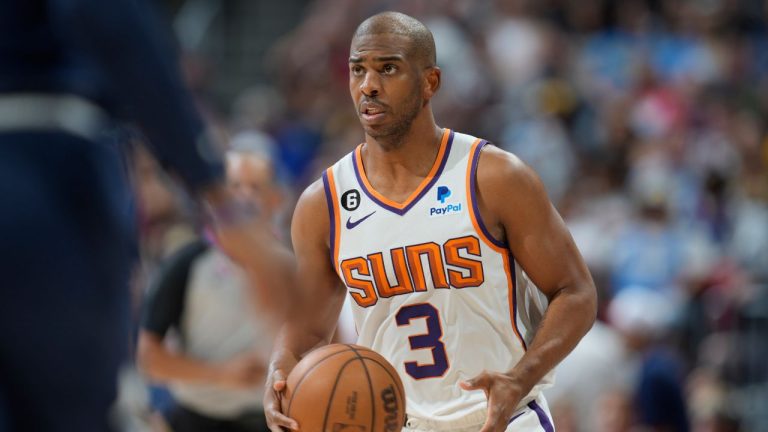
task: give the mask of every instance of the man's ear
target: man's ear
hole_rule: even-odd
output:
[[[439,89],[441,85],[441,72],[440,68],[436,66],[432,66],[425,71],[424,78],[424,96],[425,100],[429,100],[436,94]]]

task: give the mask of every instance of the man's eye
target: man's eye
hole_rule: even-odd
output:
[[[362,67],[358,66],[352,66],[351,71],[353,75],[359,75],[362,73],[363,69]]]
[[[397,67],[395,65],[391,64],[385,64],[383,68],[384,73],[388,74],[392,74],[396,72],[397,71]]]

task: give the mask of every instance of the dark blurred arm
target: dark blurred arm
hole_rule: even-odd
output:
[[[101,64],[110,79],[111,90],[125,116],[140,125],[150,141],[151,148],[163,166],[181,177],[191,190],[197,192],[223,179],[223,169],[219,155],[206,137],[204,124],[180,75],[176,54],[171,44],[168,31],[164,30],[155,13],[146,0],[51,0],[51,18],[72,43]]]

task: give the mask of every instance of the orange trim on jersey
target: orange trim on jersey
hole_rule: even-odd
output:
[[[519,341],[524,351],[527,351],[527,346],[518,328],[516,318],[517,312],[515,307],[516,285],[515,279],[511,273],[512,266],[515,263],[510,263],[510,253],[506,252],[501,253],[504,263],[504,271],[505,271],[508,283],[508,300],[509,312],[513,330]]]
[[[471,221],[476,232],[481,239],[490,247],[494,250],[502,254],[506,254],[507,250],[499,246],[486,236],[484,230],[480,227],[479,216],[475,213],[474,206],[474,198],[475,194],[472,188],[473,183],[472,174],[472,167],[477,162],[475,159],[476,150],[482,139],[478,138],[473,143],[470,149],[470,155],[467,167],[466,184],[466,194],[468,202],[468,208]]]
[[[527,351],[527,346],[518,328],[516,318],[517,312],[515,307],[516,299],[516,282],[514,277],[511,272],[510,251],[506,248],[499,245],[499,241],[488,237],[485,230],[481,227],[480,215],[475,212],[475,192],[472,187],[474,183],[473,172],[473,167],[478,163],[477,159],[480,153],[476,151],[478,146],[484,141],[478,138],[473,143],[471,147],[469,161],[467,166],[466,185],[466,194],[468,201],[468,208],[471,221],[476,232],[486,245],[501,255],[504,263],[504,270],[506,275],[508,287],[508,303],[510,318],[513,330],[523,349]]]
[[[327,168],[326,173],[327,179],[329,184],[329,188],[331,196],[331,200],[333,207],[334,220],[330,222],[334,224],[333,234],[334,233],[332,256],[332,261],[334,265],[334,270],[341,276],[338,259],[339,254],[340,234],[341,230],[340,219],[340,209],[336,186],[332,168]]]
[[[445,156],[448,140],[451,134],[450,130],[446,128],[444,131],[437,156],[429,173],[422,181],[419,185],[404,202],[400,203],[394,201],[387,198],[374,189],[368,179],[363,164],[361,151],[364,144],[360,144],[355,150],[357,167],[359,175],[365,189],[378,200],[385,204],[400,210],[404,209],[414,200],[418,197],[421,193],[430,183],[433,178],[437,175],[440,166]]]

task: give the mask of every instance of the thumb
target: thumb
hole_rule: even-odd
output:
[[[275,369],[272,374],[273,389],[278,392],[280,392],[284,390],[286,386],[286,377],[284,372],[280,369]]]
[[[486,373],[482,373],[472,378],[458,383],[460,387],[465,390],[472,390],[487,389],[488,385],[488,378]]]

